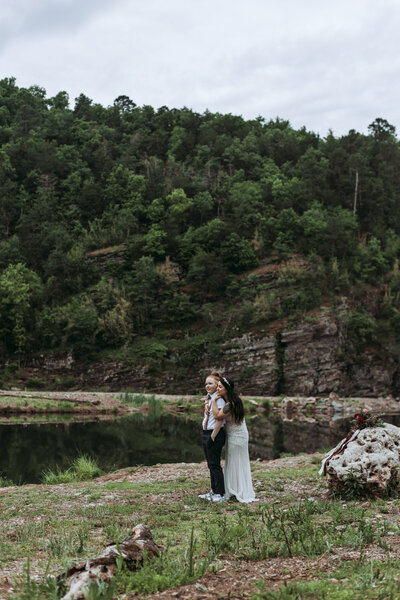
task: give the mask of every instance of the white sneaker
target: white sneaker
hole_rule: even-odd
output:
[[[213,495],[212,492],[210,492],[208,493],[199,495],[198,497],[205,500],[211,501],[213,499]]]
[[[212,497],[212,501],[215,502],[220,502],[225,500],[224,496],[222,496],[219,494],[214,494]]]

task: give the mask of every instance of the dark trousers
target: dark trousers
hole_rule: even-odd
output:
[[[214,442],[212,441],[211,436],[212,430],[203,431],[202,444],[208,467],[210,471],[211,483],[211,488],[213,493],[223,495],[225,494],[224,477],[220,462],[222,449],[225,443],[226,437],[225,427],[222,427],[216,437]]]

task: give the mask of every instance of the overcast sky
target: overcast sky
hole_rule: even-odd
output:
[[[75,99],[81,92],[107,107],[121,94],[128,95],[136,104],[179,108],[186,106],[200,112],[206,110],[237,114],[247,118],[262,116],[267,120],[277,116],[289,120],[295,128],[305,126],[324,137],[331,128],[335,135],[342,135],[352,128],[365,132],[368,125],[377,117],[385,118],[400,131],[400,1],[396,0],[3,0],[0,4],[0,77],[16,76],[18,86],[41,85],[50,97],[62,90],[68,91],[72,108]]]

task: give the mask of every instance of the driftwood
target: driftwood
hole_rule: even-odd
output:
[[[158,556],[160,552],[160,548],[155,543],[150,528],[143,524],[139,524],[133,529],[131,534],[117,546],[116,544],[111,544],[106,547],[102,554],[94,558],[72,566],[67,570],[65,581],[68,591],[61,600],[84,600],[86,591],[91,581],[98,581],[110,582],[117,567],[117,559],[122,558],[129,569],[134,570],[143,562],[144,555],[149,557]]]

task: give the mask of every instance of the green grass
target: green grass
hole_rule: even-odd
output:
[[[389,559],[383,565],[381,561],[369,560],[350,562],[341,566],[339,570],[335,570],[328,574],[324,573],[316,573],[316,581],[299,581],[289,582],[277,590],[267,589],[264,581],[260,580],[255,586],[257,591],[251,596],[251,600],[376,600],[398,600],[400,593],[400,579],[399,574],[400,560]]]
[[[75,459],[70,467],[64,471],[58,470],[55,472],[49,469],[43,473],[42,482],[49,485],[51,484],[70,483],[80,481],[87,481],[92,479],[97,476],[101,475],[102,473],[95,460],[88,456],[82,455]]]
[[[67,413],[77,411],[76,405],[74,403],[67,401],[52,400],[47,398],[33,397],[28,398],[24,397],[8,396],[0,397],[0,411],[5,409],[7,406],[9,411],[31,412],[42,413],[50,412],[55,413],[59,412],[62,413]]]
[[[389,552],[390,545],[400,533],[396,514],[400,504],[398,500],[362,502],[324,498],[318,499],[325,484],[317,475],[318,465],[310,464],[274,469],[259,463],[253,463],[253,477],[257,486],[265,487],[269,500],[247,506],[232,502],[211,505],[196,496],[209,484],[206,479],[192,479],[183,475],[172,481],[157,481],[159,467],[152,470],[153,481],[78,481],[80,477],[88,477],[93,472],[85,466],[75,470],[76,481],[57,488],[22,486],[0,496],[0,565],[5,567],[30,556],[32,564],[42,577],[39,583],[27,578],[27,564],[24,575],[15,587],[14,600],[36,599],[51,600],[59,593],[53,576],[60,573],[71,564],[99,554],[108,543],[122,541],[136,524],[143,522],[150,525],[155,541],[163,549],[159,559],[145,561],[144,567],[133,573],[122,565],[114,582],[114,589],[91,590],[92,598],[121,598],[123,594],[150,594],[156,591],[194,582],[209,569],[218,569],[221,560],[240,561],[268,561],[274,558],[290,561],[292,557],[306,562],[324,556],[330,558],[338,548],[359,552],[359,556],[353,576],[348,562],[339,566],[332,560],[329,569],[311,576],[309,581],[293,581],[279,590],[254,588],[254,600],[320,599],[335,600],[346,599],[353,585],[356,600],[366,591],[366,598],[390,598],[396,582],[396,563],[372,564],[364,557],[372,543],[385,555]],[[318,497],[311,500],[296,491],[296,485],[301,491],[305,481]],[[335,578],[341,583],[331,584],[330,578]]]

